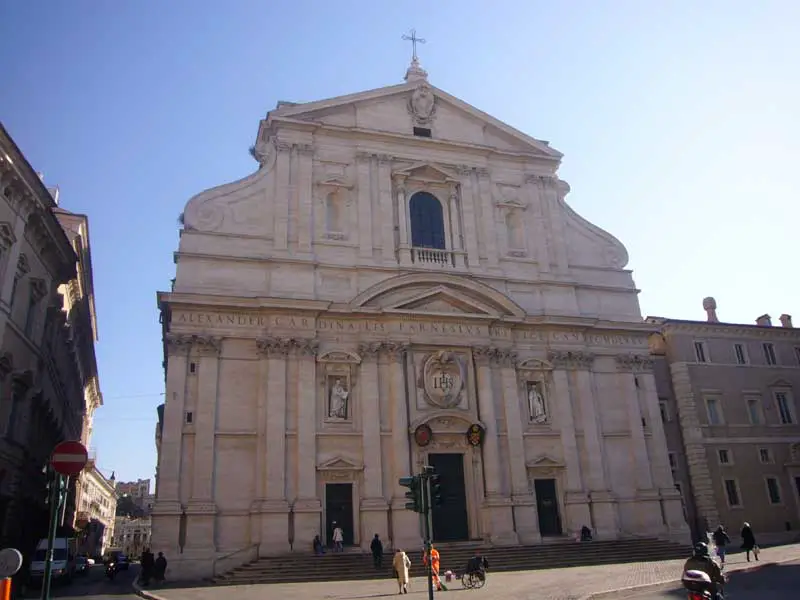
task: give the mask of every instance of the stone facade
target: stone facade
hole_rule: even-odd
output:
[[[58,290],[76,279],[78,258],[56,215],[58,190],[48,190],[4,128],[0,127],[0,546],[15,547],[28,554],[47,532],[46,481],[45,469],[55,444],[64,439],[80,439],[85,408],[84,393],[85,381],[79,358],[83,352],[69,316],[64,309],[64,299]],[[71,525],[75,510],[75,488],[72,484],[64,513],[65,523]]]
[[[78,538],[80,552],[92,557],[103,556],[107,548],[111,545],[114,534],[115,517],[117,501],[116,487],[113,477],[107,478],[97,469],[95,461],[92,457],[81,475],[80,481],[82,489],[76,520],[80,531]]]
[[[775,327],[766,314],[753,325],[722,323],[716,317],[716,303],[708,297],[703,304],[709,314],[707,321],[684,321],[650,317],[647,321],[660,326],[660,333],[652,338],[651,345],[657,364],[657,386],[674,476],[684,500],[694,535],[722,523],[736,536],[743,522],[749,522],[762,542],[797,538],[800,528],[800,415],[797,411],[796,395],[800,389],[800,330],[793,328],[790,315],[782,315],[782,326]]]
[[[131,559],[138,559],[143,551],[150,547],[151,525],[151,520],[149,516],[140,518],[131,518],[124,516],[120,516],[115,519],[113,547],[120,549]]]
[[[366,548],[375,532],[390,546],[419,547],[418,516],[406,510],[399,479],[431,463],[442,475],[447,509],[433,516],[437,539],[473,539],[489,544],[535,544],[547,535],[569,535],[589,524],[600,538],[649,535],[689,538],[671,474],[647,342],[654,328],[643,322],[624,247],[614,237],[581,219],[564,201],[570,187],[556,176],[561,153],[432,86],[416,63],[404,84],[307,104],[280,103],[261,123],[253,151],[259,170],[242,180],[203,192],[186,204],[172,292],[159,294],[165,345],[166,394],[153,519],[153,550],[167,553],[176,578],[204,576],[261,555],[308,550],[316,533],[328,538],[335,519],[345,530],[346,541]]]

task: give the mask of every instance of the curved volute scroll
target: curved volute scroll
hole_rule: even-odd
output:
[[[227,222],[232,220],[231,206],[235,203],[243,202],[265,192],[260,185],[267,174],[273,170],[276,161],[277,151],[275,144],[271,142],[256,147],[257,155],[260,166],[256,172],[236,181],[211,188],[196,195],[187,202],[182,215],[183,228],[188,231],[213,232],[231,229],[233,224]]]

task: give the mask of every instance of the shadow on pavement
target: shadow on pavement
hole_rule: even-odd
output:
[[[138,567],[132,565],[129,570],[120,572],[113,581],[108,580],[105,574],[105,568],[101,565],[95,565],[86,575],[76,576],[71,584],[53,583],[51,593],[51,598],[90,598],[96,596],[104,597],[123,596],[129,596],[133,595],[132,584],[134,579],[138,572]],[[19,598],[27,600],[41,598],[41,586],[29,586]]]

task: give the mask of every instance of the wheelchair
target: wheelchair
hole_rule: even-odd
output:
[[[486,574],[477,572],[469,573],[465,572],[462,576],[461,580],[462,584],[465,589],[477,589],[481,588],[485,585],[486,581]]]

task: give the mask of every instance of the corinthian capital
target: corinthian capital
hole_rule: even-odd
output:
[[[589,369],[593,365],[595,357],[593,354],[577,351],[551,351],[548,356],[549,361],[556,367],[576,370],[581,369]]]
[[[402,359],[408,350],[410,344],[394,342],[387,342],[382,345],[382,349],[390,360],[395,361],[403,360]]]
[[[496,349],[493,355],[493,359],[499,366],[508,368],[509,367],[514,368],[517,364],[518,356],[516,351],[512,349]]]
[[[286,338],[269,337],[256,340],[257,352],[260,354],[270,358],[286,357],[291,349],[292,347],[292,340]]]
[[[204,336],[198,335],[193,337],[193,345],[196,352],[202,355],[210,355],[214,356],[219,354],[221,350],[221,338],[209,336]]]
[[[292,341],[296,350],[299,355],[313,357],[317,355],[319,348],[319,341],[315,339],[296,339]]]
[[[362,359],[376,359],[378,354],[383,348],[384,344],[380,342],[366,342],[364,343],[360,343],[358,347],[358,353],[361,355]]]
[[[472,347],[472,353],[476,362],[480,365],[488,365],[494,358],[497,352],[496,348],[489,346],[481,346],[477,347]]]
[[[626,372],[644,372],[651,371],[653,367],[653,361],[648,355],[634,354],[622,354],[615,357],[618,370]]]
[[[172,333],[167,333],[166,338],[167,350],[169,355],[187,355],[192,345],[192,336],[188,335]]]

